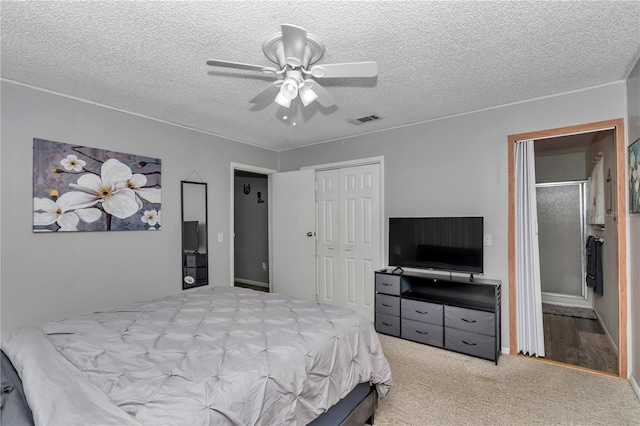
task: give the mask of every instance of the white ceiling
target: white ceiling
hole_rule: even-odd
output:
[[[553,1],[470,2],[412,1],[313,1],[69,2],[1,1],[1,77],[7,79],[252,144],[278,150],[333,140],[544,96],[624,80],[640,53],[640,1],[557,2]],[[247,102],[274,80],[254,72],[207,67],[206,59],[219,59],[262,65],[273,65],[262,53],[262,41],[279,31],[282,23],[296,24],[321,39],[327,50],[320,64],[377,60],[379,77],[322,83],[337,100],[337,108],[324,109],[316,104],[296,111],[295,126],[280,117],[281,111],[275,103],[261,109]],[[381,120],[355,126],[348,120],[376,113]]]

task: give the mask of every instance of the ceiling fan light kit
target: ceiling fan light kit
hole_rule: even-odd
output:
[[[377,63],[373,61],[316,65],[311,66],[323,57],[325,50],[324,44],[316,37],[307,33],[305,29],[294,25],[283,24],[280,32],[273,35],[263,42],[262,50],[267,58],[278,65],[279,69],[271,67],[219,60],[208,60],[207,65],[256,71],[275,75],[278,80],[270,85],[248,102],[259,104],[273,101],[282,107],[289,108],[292,101],[299,96],[302,103],[305,107],[317,100],[320,105],[326,108],[335,105],[333,97],[314,79],[331,78],[347,78],[376,77],[378,72]]]
[[[308,86],[303,82],[299,90],[300,99],[305,107],[312,103],[313,102],[318,98],[318,95]]]
[[[291,99],[282,94],[282,92],[279,92],[276,97],[274,101],[279,105],[285,108],[289,108],[291,104]]]

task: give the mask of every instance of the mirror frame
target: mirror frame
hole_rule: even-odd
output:
[[[209,255],[208,232],[208,188],[206,182],[181,181],[181,265],[182,289],[184,290],[203,286],[209,284],[208,253]],[[204,192],[204,254],[198,251],[191,253],[185,252],[185,231],[184,227],[185,219],[185,185],[198,185],[203,186]],[[203,272],[204,277],[197,278]],[[199,235],[201,234],[200,227],[198,229]],[[203,243],[199,240],[199,247]]]

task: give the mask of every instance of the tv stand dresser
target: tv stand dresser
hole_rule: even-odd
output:
[[[414,272],[393,273],[389,270],[375,271],[375,327],[378,332],[461,353],[493,361],[497,364],[501,349],[501,281],[475,278],[471,283],[468,277],[449,276]]]

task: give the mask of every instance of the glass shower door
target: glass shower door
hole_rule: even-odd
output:
[[[538,219],[538,229],[540,260],[540,271],[542,295],[543,302],[548,302],[582,306],[591,306],[585,281],[584,252],[586,241],[586,198],[587,182],[583,181],[536,184]]]

